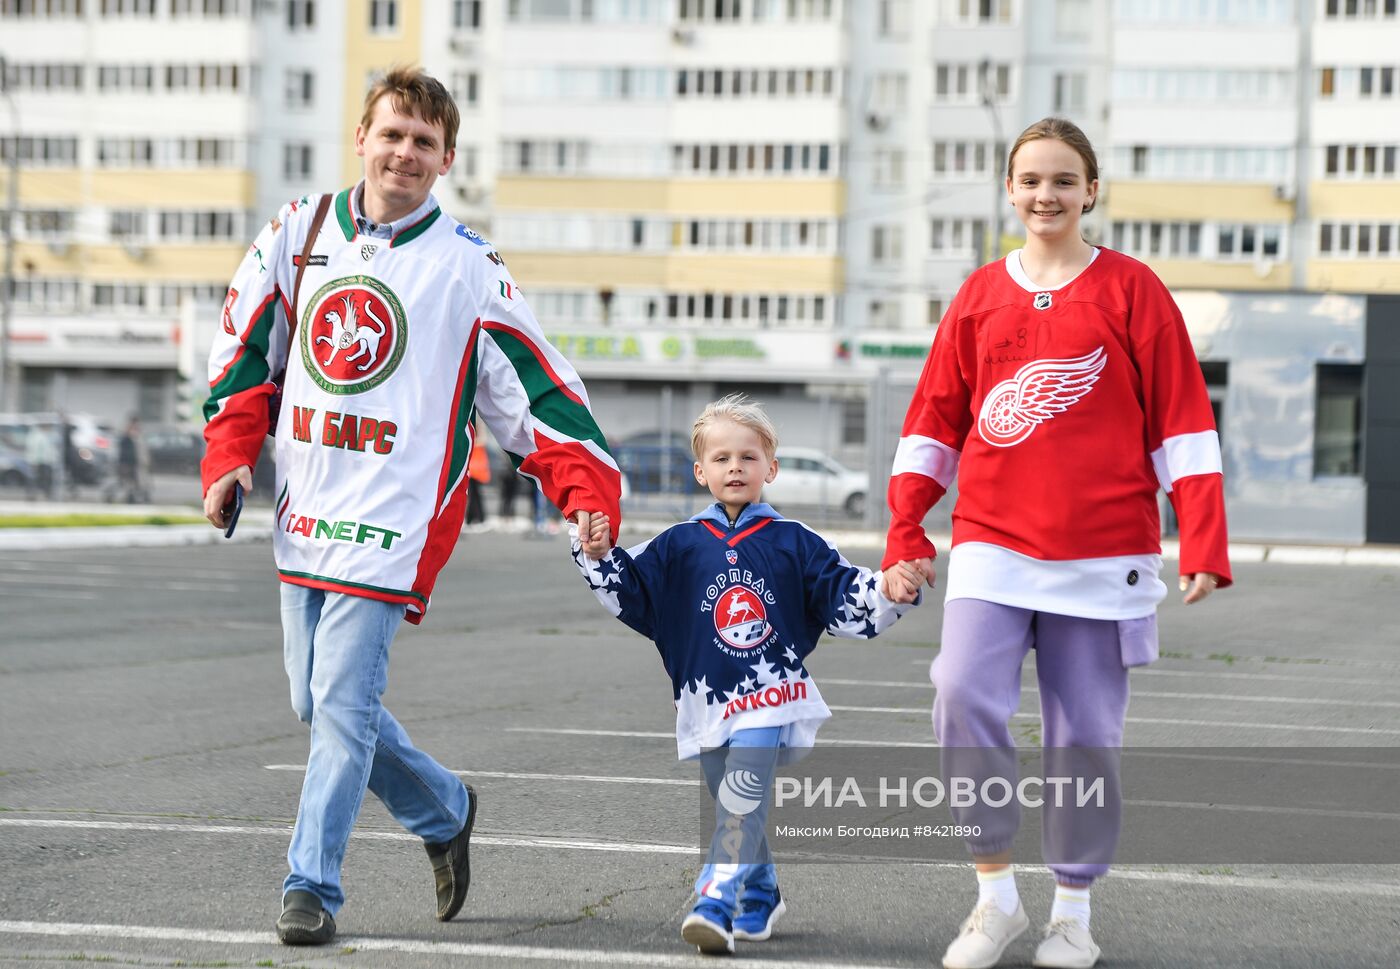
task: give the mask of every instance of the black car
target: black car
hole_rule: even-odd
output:
[[[145,431],[144,435],[150,456],[151,470],[156,473],[181,474],[197,474],[204,451],[204,441],[200,431],[184,426],[157,426]]]

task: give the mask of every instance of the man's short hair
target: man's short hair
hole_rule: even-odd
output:
[[[392,96],[392,106],[398,113],[415,115],[429,124],[440,124],[444,134],[444,151],[454,148],[460,121],[460,113],[451,95],[442,83],[418,67],[396,64],[384,74],[376,78],[366,95],[361,125],[368,132],[376,103],[384,95]]]
[[[697,461],[703,460],[702,454],[706,434],[713,425],[721,421],[730,421],[753,430],[759,438],[767,460],[773,460],[777,445],[777,433],[774,425],[760,404],[751,401],[743,394],[733,394],[708,404],[694,423],[692,434],[692,451]]]

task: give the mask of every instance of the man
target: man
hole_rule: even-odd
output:
[[[370,88],[353,144],[365,163],[362,182],[335,195],[323,228],[306,247],[320,195],[291,202],[259,234],[232,282],[211,353],[206,454],[202,466],[206,517],[223,528],[235,481],[248,490],[261,441],[275,418],[277,480],[274,551],[280,576],[285,660],[295,712],[311,725],[311,744],[276,930],[285,944],[326,944],[335,934],[334,916],[344,902],[339,868],[367,787],[406,828],[423,839],[434,869],[438,919],[449,920],[461,909],[469,883],[469,840],[477,809],[476,793],[413,744],[381,702],[389,647],[400,621],[422,622],[434,584],[460,533],[466,503],[467,467],[478,412],[523,473],[534,477],[564,514],[586,525],[592,513],[617,514],[621,476],[589,411],[587,395],[573,368],[546,340],[499,256],[485,240],[441,211],[429,190],[453,163],[459,112],[442,84],[417,69],[396,68]],[[277,404],[275,378],[285,367],[285,385]]]

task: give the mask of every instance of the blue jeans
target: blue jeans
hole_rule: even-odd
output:
[[[289,677],[292,707],[300,719],[311,724],[310,750],[296,823],[288,855],[290,871],[282,891],[305,890],[317,895],[326,909],[334,915],[344,903],[340,872],[345,850],[367,788],[374,793],[405,828],[430,843],[451,841],[464,827],[469,799],[462,781],[412,744],[406,732],[380,701],[386,687],[389,646],[403,618],[405,606],[282,583],[281,592],[285,668]]]
[[[707,861],[694,886],[701,903],[715,901],[733,914],[740,898],[750,890],[777,891],[777,879],[766,835],[766,826],[780,746],[785,730],[782,726],[735,731],[726,747],[705,751],[700,758],[708,789],[715,799],[716,827]]]

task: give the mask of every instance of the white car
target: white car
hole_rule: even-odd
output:
[[[869,487],[869,474],[848,469],[820,450],[800,447],[778,447],[776,454],[780,469],[774,481],[763,489],[763,499],[778,508],[789,505],[840,507],[851,517],[864,517]]]

